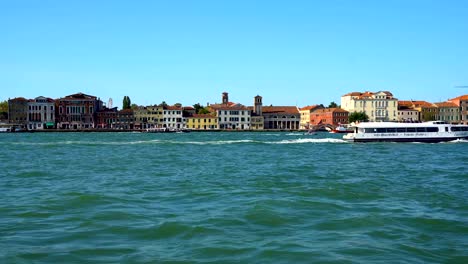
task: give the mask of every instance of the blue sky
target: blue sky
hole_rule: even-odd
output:
[[[165,101],[170,104],[179,102],[185,105],[221,102],[221,92],[228,91],[231,101],[252,105],[254,95],[261,94],[265,105],[292,105],[327,104],[332,101],[339,102],[341,95],[354,91],[373,91],[388,90],[401,100],[416,99],[436,102],[468,93],[468,89],[454,88],[459,85],[468,85],[468,1],[432,1],[428,0],[356,1],[335,0],[319,1],[242,1],[183,1],[179,0],[157,1],[72,1],[50,1],[0,0],[0,100],[21,96],[31,98],[41,95],[56,98],[77,92],[82,92],[98,96],[104,101],[113,98],[114,104],[120,107],[124,95],[129,95],[133,103],[143,105],[156,104]]]

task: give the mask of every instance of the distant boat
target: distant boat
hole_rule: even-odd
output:
[[[352,129],[348,128],[349,127],[342,125],[337,126],[335,129],[330,129],[328,128],[330,133],[352,133],[353,131]]]
[[[186,129],[166,128],[149,128],[148,130],[147,128],[145,132],[150,133],[187,133],[191,131],[187,129]]]

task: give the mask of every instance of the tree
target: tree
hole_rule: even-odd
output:
[[[162,103],[158,106],[166,107],[169,105],[164,101],[162,101]]]
[[[134,110],[138,109],[140,107],[136,104],[131,104],[131,107],[130,108]]]
[[[7,101],[4,101],[0,102],[0,119],[8,119],[8,103]]]
[[[193,106],[195,109],[197,114],[207,114],[211,112],[209,110],[198,103],[196,104],[193,105]]]
[[[129,97],[128,96],[124,96],[123,101],[123,107],[121,107],[125,110],[126,109],[130,109],[131,107],[131,101]]]
[[[329,104],[328,108],[338,108],[338,105],[333,101]]]
[[[366,122],[370,119],[369,118],[365,112],[352,112],[354,113],[349,114],[348,118],[350,123],[355,122]]]

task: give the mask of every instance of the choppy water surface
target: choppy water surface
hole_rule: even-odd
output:
[[[460,142],[433,144],[393,143],[356,144],[343,142],[339,136],[327,134],[308,136],[297,133],[205,133],[171,134],[117,133],[37,133],[33,134],[0,134],[0,263],[215,263],[468,263],[468,142]]]

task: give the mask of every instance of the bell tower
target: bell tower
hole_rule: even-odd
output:
[[[228,98],[228,94],[227,92],[223,92],[222,95],[222,104],[228,104],[229,100]]]
[[[254,97],[254,109],[253,109],[255,114],[261,116],[262,114],[262,97],[258,95]]]

